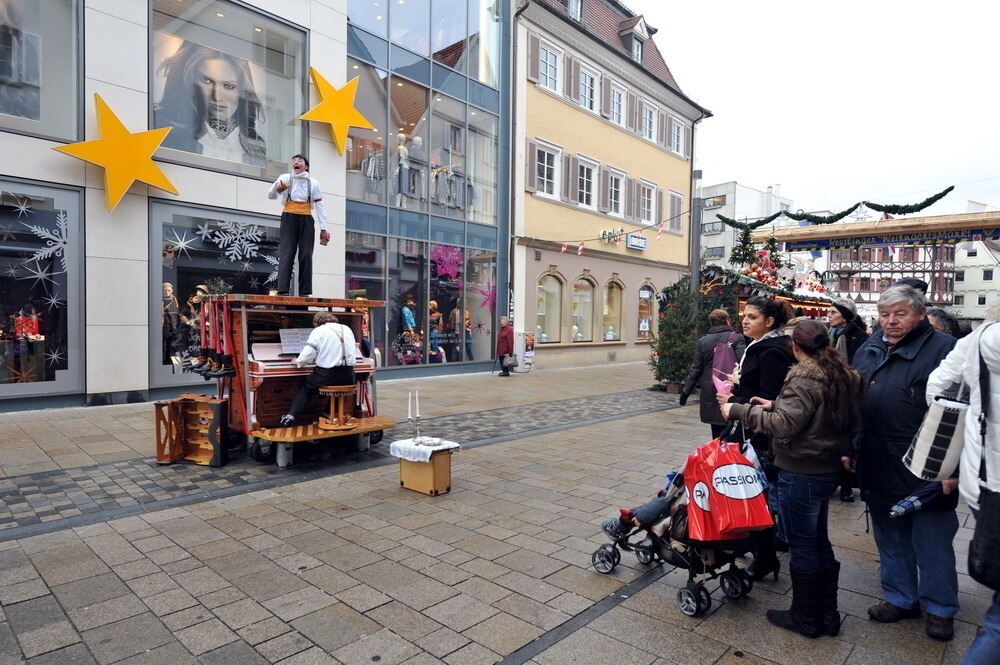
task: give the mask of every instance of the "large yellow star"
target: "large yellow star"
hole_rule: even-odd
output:
[[[175,194],[179,193],[151,158],[171,129],[166,128],[130,133],[100,96],[95,93],[100,139],[55,147],[54,149],[105,168],[104,175],[107,207],[109,211],[114,209],[134,182],[138,180]]]
[[[343,154],[346,146],[348,130],[351,126],[367,129],[376,129],[354,106],[358,82],[358,76],[339,89],[334,88],[315,68],[310,67],[310,73],[321,101],[299,119],[329,124],[334,143],[340,154]]]

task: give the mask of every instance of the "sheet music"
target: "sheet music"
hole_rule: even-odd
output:
[[[283,328],[278,330],[281,344],[281,353],[297,355],[301,352],[313,328]]]

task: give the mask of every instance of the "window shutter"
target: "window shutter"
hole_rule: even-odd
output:
[[[658,223],[662,222],[664,218],[663,213],[663,190],[657,187],[656,191],[655,212],[654,223]]]
[[[537,185],[537,143],[529,139],[526,144],[526,157],[525,180],[525,190],[531,192],[536,191]]]
[[[578,96],[578,86],[574,86],[574,81],[573,72],[575,60],[571,55],[565,54],[563,62],[563,78],[564,88],[563,92],[565,97],[572,100],[576,100]]]
[[[610,210],[609,194],[610,182],[610,173],[605,167],[601,166],[600,169],[600,180],[599,189],[598,208],[599,212],[606,213]]]
[[[601,96],[600,112],[603,118],[610,118],[611,114],[611,86],[609,78],[606,76],[602,75],[600,84],[601,86]]]
[[[692,128],[685,125],[684,130],[684,155],[685,159],[690,159],[692,154],[691,148],[692,140]]]
[[[673,150],[673,137],[675,121],[673,117],[669,116],[667,120],[667,132],[668,130],[667,138],[665,144],[668,149]]]
[[[667,115],[660,111],[658,118],[658,129],[657,133],[658,143],[661,145],[667,145],[668,141],[667,130]]]
[[[638,97],[630,92],[627,96],[626,115],[626,128],[631,131],[636,131],[636,115],[638,104]]]
[[[574,175],[571,170],[571,157],[568,155],[562,155],[562,162],[561,187],[561,192],[560,196],[563,201],[572,201],[575,197],[572,196],[573,189],[572,187],[575,180]]]
[[[533,33],[528,33],[528,72],[527,77],[529,81],[537,82],[539,77],[540,61],[540,41],[538,36]]]
[[[576,156],[572,156],[570,160],[570,202],[579,203],[579,160]]]
[[[572,80],[573,91],[572,96],[579,103],[580,91],[580,61],[573,59]]]
[[[671,195],[669,208],[670,220],[669,227],[671,230],[680,231],[682,230],[682,221],[681,217],[683,204],[683,197]]]
[[[631,221],[636,219],[636,181],[631,178],[625,178],[625,218]]]

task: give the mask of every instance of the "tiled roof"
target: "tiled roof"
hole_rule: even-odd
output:
[[[627,58],[631,60],[631,55],[620,35],[623,21],[637,22],[638,16],[613,0],[581,0],[583,5],[582,24],[574,21],[595,38],[613,48]],[[654,41],[651,39],[646,41],[643,50],[643,68],[677,91],[683,93],[658,49]],[[569,18],[565,0],[533,0],[538,3],[546,6],[555,12]]]

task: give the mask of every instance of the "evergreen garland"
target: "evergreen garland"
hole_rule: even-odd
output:
[[[882,204],[866,201],[862,201],[853,205],[838,213],[826,216],[803,213],[795,213],[788,211],[780,211],[769,216],[752,222],[742,222],[717,214],[717,218],[728,226],[743,231],[752,231],[772,222],[780,216],[783,215],[796,221],[807,221],[812,224],[829,224],[839,221],[852,213],[860,206],[865,206],[875,211],[894,215],[909,214],[923,210],[937,202],[953,190],[955,186],[950,186],[942,191],[918,203],[905,205],[897,204]]]

